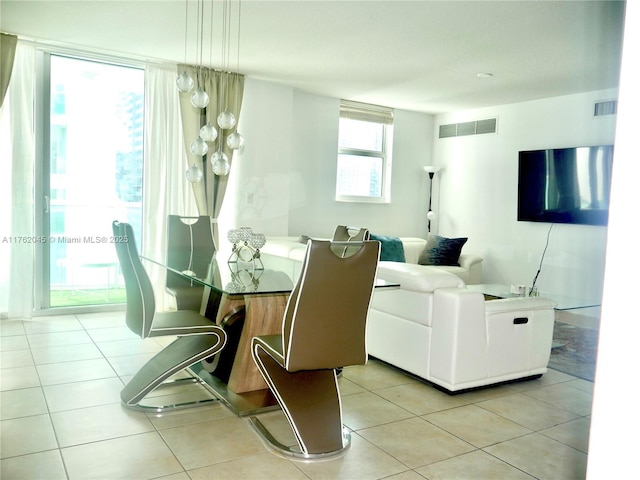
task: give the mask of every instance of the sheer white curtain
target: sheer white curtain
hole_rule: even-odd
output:
[[[179,97],[175,82],[177,76],[175,68],[147,67],[145,75],[145,130],[144,153],[143,206],[143,236],[141,248],[143,253],[153,258],[165,259],[167,215],[172,214],[188,216],[198,216],[198,211],[191,185],[186,179],[185,175],[187,162],[184,146],[180,112]],[[165,308],[164,300],[165,272],[159,268],[152,268],[147,265],[156,293],[156,307],[159,311]]]
[[[23,241],[33,239],[34,229],[33,212],[35,145],[34,124],[35,47],[18,42],[10,81],[3,105],[0,109],[0,168],[2,172],[0,176],[0,311],[8,314],[9,318],[28,318],[32,316],[33,304],[34,244]]]

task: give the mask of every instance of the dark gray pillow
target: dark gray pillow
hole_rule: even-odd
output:
[[[459,266],[458,262],[462,249],[468,238],[447,238],[430,234],[425,248],[419,257],[418,264],[423,265],[455,266]]]

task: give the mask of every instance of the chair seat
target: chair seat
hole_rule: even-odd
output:
[[[261,345],[269,354],[269,355],[283,367],[284,367],[284,360],[283,349],[282,334],[277,334],[275,335],[268,335],[256,337],[253,337],[252,342],[252,349],[255,349],[256,344]]]
[[[196,312],[188,310],[179,310],[181,311],[155,313],[149,337],[168,336],[175,336],[195,334],[205,334],[209,332],[219,332],[220,328],[212,321]]]

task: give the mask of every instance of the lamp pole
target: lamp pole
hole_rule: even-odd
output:
[[[431,226],[431,219],[435,216],[433,211],[432,210],[432,190],[433,180],[435,173],[435,171],[430,171],[428,172],[429,178],[429,200],[427,216],[427,224],[428,232],[430,232]]]
[[[429,234],[431,230],[431,222],[435,219],[436,215],[432,208],[432,200],[433,180],[436,173],[441,170],[441,167],[431,166],[424,166],[423,170],[428,173],[429,179],[429,199],[427,215],[427,227]]]

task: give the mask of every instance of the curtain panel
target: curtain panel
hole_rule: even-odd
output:
[[[5,102],[0,108],[0,168],[2,172],[0,179],[0,279],[0,311],[6,313],[9,318],[31,318],[34,304],[34,243],[19,241],[34,238],[34,171],[35,161],[34,104],[36,51],[34,47],[18,42],[16,48],[11,79],[6,92]]]
[[[17,36],[3,33],[0,32],[0,108],[3,104],[6,93],[12,72],[17,42]]]
[[[244,88],[244,75],[185,65],[178,65],[177,72],[179,74],[185,71],[193,78],[196,86],[200,85],[209,95],[209,105],[203,109],[196,108],[191,104],[190,97],[191,93],[180,93],[180,107],[184,140],[184,146],[187,157],[186,169],[195,163],[203,170],[203,181],[192,184],[199,215],[209,215],[213,221],[214,242],[219,248],[219,234],[217,222],[226,192],[229,175],[223,176],[214,175],[211,166],[210,157],[222,144],[222,150],[227,156],[231,165],[233,164],[233,150],[226,145],[226,138],[234,129],[222,131],[218,128],[218,136],[215,142],[211,142],[206,157],[195,157],[190,150],[190,143],[199,136],[200,128],[208,122],[217,127],[217,117],[219,113],[227,109],[236,116],[236,126],[239,119]]]
[[[194,193],[185,178],[185,170],[184,166],[187,161],[183,145],[183,135],[180,117],[180,103],[175,83],[176,75],[173,67],[165,68],[148,66],[145,70],[145,120],[143,186],[143,237],[139,246],[142,252],[153,258],[164,259],[166,255],[167,241],[166,236],[168,215],[197,216],[198,210],[195,200]],[[165,284],[166,276],[164,270],[147,265],[156,296],[156,307],[159,311],[165,309]]]

